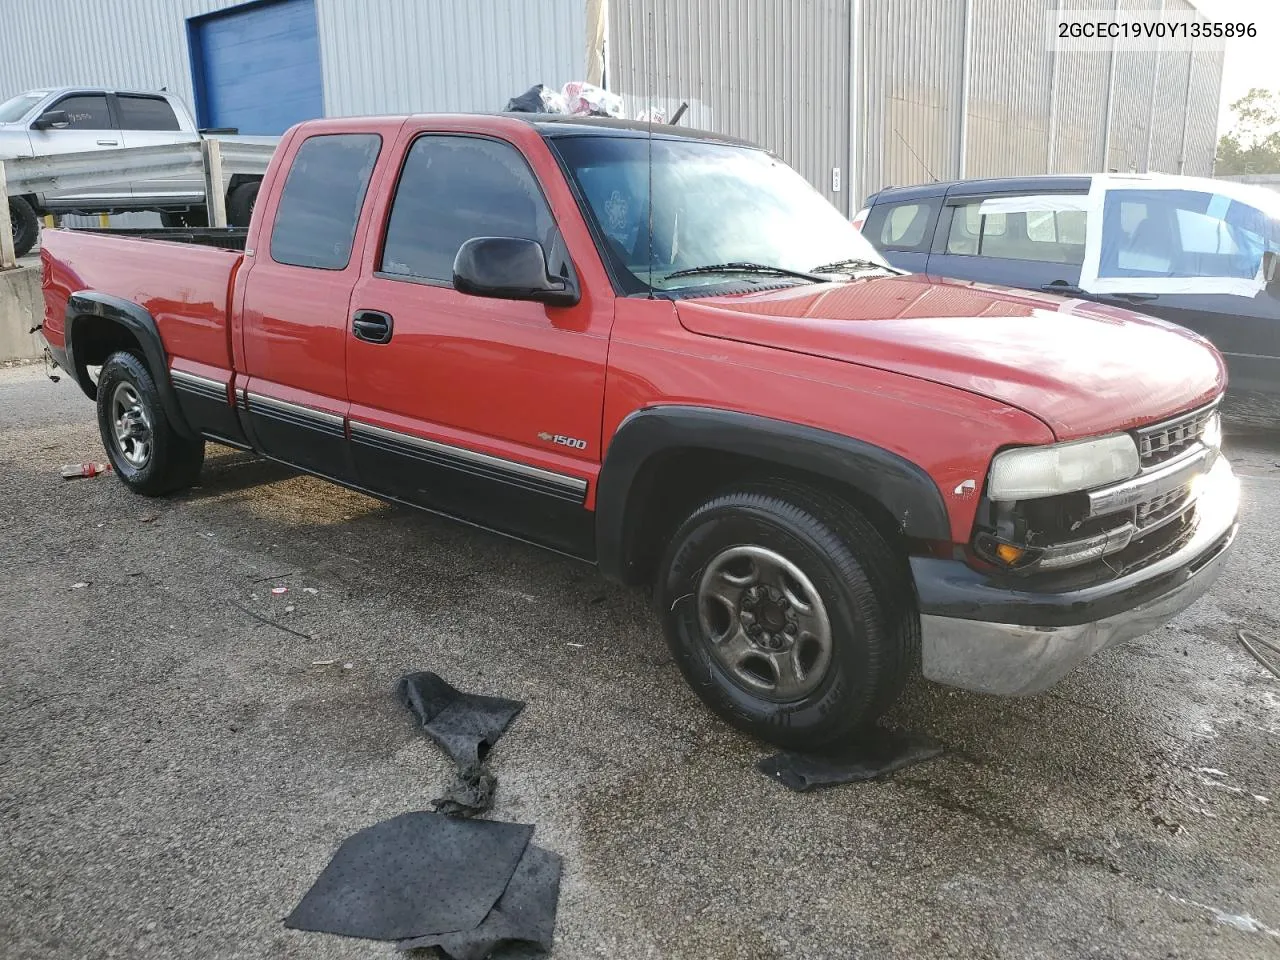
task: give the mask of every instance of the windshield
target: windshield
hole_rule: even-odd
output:
[[[747,264],[807,274],[822,266],[867,263],[883,267],[885,261],[847,219],[793,169],[760,149],[701,141],[658,139],[652,140],[653,238],[649,239],[649,140],[637,138],[583,136],[557,138],[552,142],[571,174],[607,247],[606,253],[628,293],[695,288],[750,281],[762,283],[813,282],[809,279],[753,271]],[[676,272],[717,265],[726,266],[726,272],[705,272],[673,277]],[[857,268],[840,266],[840,273]]]
[[[0,123],[10,123],[21,119],[40,101],[47,95],[44,91],[20,94],[0,104]]]

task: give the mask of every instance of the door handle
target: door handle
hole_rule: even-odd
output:
[[[385,344],[390,341],[393,331],[393,318],[388,314],[380,311],[366,310],[359,310],[353,316],[352,328],[355,337],[363,341],[375,344]]]
[[[100,139],[96,141],[98,145],[107,146],[118,146],[120,141],[116,140],[112,140]]]
[[[1080,295],[1085,292],[1079,287],[1063,281],[1057,281],[1040,286],[1040,290],[1051,293],[1066,295]]]

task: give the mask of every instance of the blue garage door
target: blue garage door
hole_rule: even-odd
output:
[[[323,116],[322,80],[314,0],[271,0],[192,19],[188,24],[198,119],[202,127],[233,127],[247,135],[279,135],[294,123]]]

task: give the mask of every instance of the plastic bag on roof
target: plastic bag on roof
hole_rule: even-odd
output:
[[[541,84],[537,84],[522,94],[509,100],[506,107],[506,112],[550,113],[565,114],[569,112],[563,97],[560,93]]]
[[[572,115],[580,115],[603,116],[620,118],[624,116],[622,98],[599,87],[583,81],[570,81],[563,86],[562,93],[568,113]]]
[[[664,110],[656,108],[650,108],[639,111],[634,119],[640,122],[651,122],[655,124],[665,124],[667,120]]]

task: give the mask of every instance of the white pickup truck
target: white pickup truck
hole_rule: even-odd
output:
[[[190,111],[180,99],[167,92],[125,91],[77,87],[33,89],[0,103],[0,160],[198,141],[206,131],[199,131]],[[9,197],[15,251],[19,257],[30,250],[38,238],[39,216],[46,213],[112,213],[142,211],[159,211],[166,226],[197,226],[205,224],[204,181],[199,178],[167,179],[131,179],[126,166],[120,168],[117,180],[114,174],[92,189]],[[225,200],[229,224],[247,227],[262,177],[238,175],[230,179]],[[276,137],[229,137],[246,141],[275,143]],[[216,131],[222,140],[236,131]],[[110,169],[110,160],[104,156],[104,168]]]

